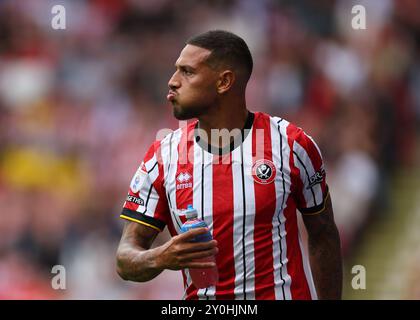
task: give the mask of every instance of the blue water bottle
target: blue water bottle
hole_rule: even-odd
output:
[[[216,265],[216,267],[200,269],[194,268],[190,268],[189,271],[192,281],[196,288],[206,288],[216,284],[218,280],[218,270]],[[208,228],[207,224],[202,220],[198,218],[198,214],[196,208],[195,210],[191,204],[187,206],[187,208],[182,214],[186,217],[186,221],[181,227],[181,232],[184,233],[191,229],[204,227]],[[207,242],[213,239],[211,234],[208,229],[208,232],[197,236],[193,238],[192,242]],[[197,261],[210,262],[216,262],[215,256],[205,257],[206,258],[197,259]]]

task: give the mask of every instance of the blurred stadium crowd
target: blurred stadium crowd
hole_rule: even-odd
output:
[[[248,108],[283,117],[303,127],[318,143],[323,153],[337,221],[342,239],[345,258],[350,256],[366,226],[382,218],[387,209],[389,180],[395,171],[414,164],[414,151],[420,112],[420,3],[415,0],[350,1],[346,0],[294,1],[224,1],[116,0],[18,1],[4,0],[0,5],[0,298],[48,298],[149,299],[180,298],[181,273],[168,273],[150,284],[132,285],[120,280],[114,270],[114,256],[123,224],[118,217],[133,173],[159,129],[179,127],[166,100],[167,82],[174,69],[173,65],[187,37],[209,29],[225,29],[238,33],[247,41],[253,54],[255,67],[247,92]],[[65,265],[67,272],[67,291],[51,290],[51,267],[58,264]],[[367,30],[353,30],[351,26],[353,4],[365,5],[367,13]],[[54,30],[51,26],[51,7],[61,3],[66,9],[66,30]],[[168,239],[165,233],[157,241]]]

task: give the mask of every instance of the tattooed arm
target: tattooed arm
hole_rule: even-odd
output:
[[[117,271],[122,279],[139,282],[143,282],[151,280],[161,273],[165,269],[178,270],[186,268],[207,268],[215,266],[215,262],[198,262],[193,260],[213,255],[218,252],[216,239],[208,242],[194,243],[189,242],[193,237],[206,232],[206,228],[198,228],[172,238],[164,244],[151,250],[151,246],[157,235],[158,231],[147,226],[134,222],[126,222],[120,243],[117,252]]]
[[[320,213],[312,215],[302,215],[304,223],[308,233],[308,248],[311,268],[315,283],[319,299],[341,299],[342,289],[342,262],[340,240],[338,231],[334,221],[332,205],[329,194],[326,200],[325,209]]]

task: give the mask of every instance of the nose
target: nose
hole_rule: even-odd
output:
[[[180,86],[180,82],[177,78],[177,72],[175,72],[170,79],[168,83],[168,87],[172,90],[175,90],[179,88]]]

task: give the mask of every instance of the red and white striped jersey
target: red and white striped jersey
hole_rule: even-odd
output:
[[[303,214],[313,214],[323,209],[328,192],[321,154],[315,142],[300,128],[283,119],[259,112],[249,113],[240,142],[223,151],[211,152],[197,136],[197,120],[173,132],[160,141],[153,143],[131,182],[130,189],[121,214],[122,218],[141,223],[160,231],[167,225],[172,236],[177,235],[184,220],[176,213],[192,204],[209,227],[218,244],[219,252],[216,258],[219,275],[218,285],[203,289],[195,289],[187,269],[183,272],[186,299],[317,299],[308,259],[304,253],[299,233],[296,208]]]

